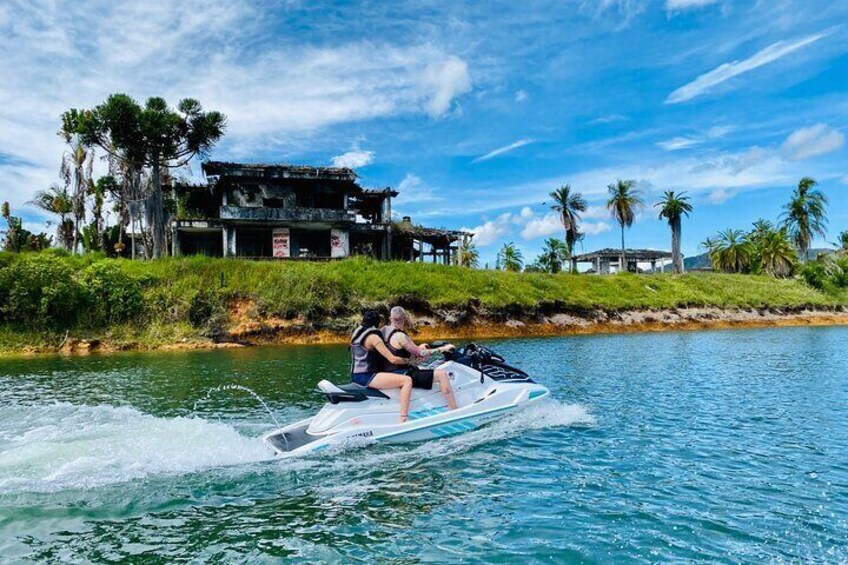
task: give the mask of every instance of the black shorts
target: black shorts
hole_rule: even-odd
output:
[[[413,382],[413,388],[426,389],[432,389],[434,378],[434,371],[425,369],[411,368],[406,370],[405,374],[411,377]]]

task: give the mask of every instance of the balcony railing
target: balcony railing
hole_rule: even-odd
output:
[[[225,220],[272,221],[332,222],[355,222],[355,215],[353,211],[334,209],[306,208],[281,208],[222,206],[220,210],[220,219]]]

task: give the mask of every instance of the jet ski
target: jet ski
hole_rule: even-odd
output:
[[[458,405],[457,409],[449,410],[446,400],[435,382],[431,390],[413,389],[407,423],[399,422],[399,390],[376,390],[353,383],[336,385],[326,380],[320,381],[317,386],[319,392],[326,396],[327,402],[316,415],[270,432],[263,436],[263,442],[278,456],[293,456],[316,452],[334,446],[350,445],[360,442],[406,443],[440,438],[472,430],[548,396],[550,391],[530,378],[527,373],[506,363],[505,359],[489,348],[472,343],[450,352],[422,368],[444,370],[448,373]]]

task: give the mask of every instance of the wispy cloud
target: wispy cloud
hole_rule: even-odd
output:
[[[589,124],[591,125],[612,123],[622,121],[626,121],[627,117],[620,114],[610,114],[606,115],[600,116],[590,121]]]
[[[687,101],[707,92],[716,86],[735,77],[776,61],[804,47],[812,44],[829,35],[831,32],[822,32],[791,41],[779,41],[768,46],[747,59],[723,64],[713,70],[701,75],[691,82],[673,91],[666,99],[666,104],[674,104]]]
[[[735,129],[733,126],[714,126],[701,133],[684,136],[680,136],[658,142],[656,145],[667,151],[676,151],[691,148],[711,140],[720,139]]]
[[[666,0],[666,11],[671,12],[700,8],[718,3],[722,0]]]
[[[801,160],[830,153],[841,148],[845,142],[845,135],[823,123],[819,123],[813,126],[799,129],[790,134],[780,147],[789,160]]]
[[[529,138],[524,138],[505,146],[498,148],[478,157],[471,162],[476,163],[486,161],[495,157],[512,151],[516,149],[527,145],[534,142],[534,140]]]

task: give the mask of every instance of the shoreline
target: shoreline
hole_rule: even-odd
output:
[[[439,339],[482,339],[548,337],[582,335],[762,328],[848,325],[848,309],[841,307],[826,309],[807,308],[798,310],[764,309],[738,309],[703,307],[653,310],[631,310],[611,313],[598,310],[580,314],[558,314],[530,320],[514,318],[492,319],[471,316],[462,323],[449,323],[435,316],[416,315],[416,328],[411,333],[418,342]],[[205,338],[184,338],[164,344],[124,343],[111,343],[108,338],[76,338],[69,335],[59,347],[27,347],[20,351],[0,352],[0,358],[66,355],[108,354],[121,352],[206,350],[275,345],[314,345],[347,344],[348,332],[340,330],[337,320],[332,330],[315,323],[273,319],[255,319],[235,325],[223,340],[215,341]]]

